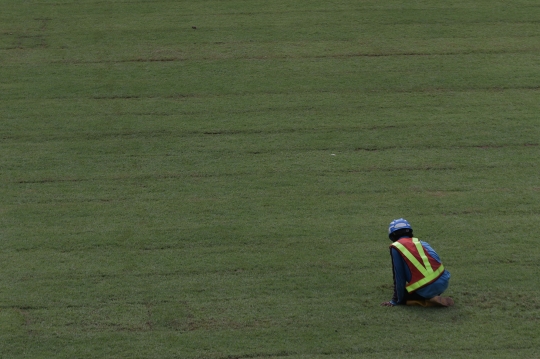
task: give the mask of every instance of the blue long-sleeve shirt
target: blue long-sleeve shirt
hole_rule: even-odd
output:
[[[406,262],[396,248],[391,247],[391,255],[393,268],[394,286],[394,294],[391,303],[394,305],[401,304],[405,304],[406,288],[406,282],[410,282],[411,278],[411,272]],[[415,293],[427,299],[437,296],[443,293],[448,287],[450,277],[450,273],[446,270],[444,270],[443,274],[435,281],[415,291]],[[440,256],[431,248],[429,244],[423,241],[419,241],[425,249],[437,262],[441,263]]]

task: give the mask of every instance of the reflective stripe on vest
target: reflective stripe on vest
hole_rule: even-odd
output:
[[[401,254],[405,256],[416,269],[422,274],[423,278],[417,281],[406,286],[406,291],[411,292],[437,279],[444,271],[444,267],[441,263],[437,270],[433,271],[432,267],[427,257],[424,249],[420,242],[417,238],[412,238],[412,241],[415,246],[417,251],[423,261],[422,265],[413,254],[403,245],[397,241],[392,244]]]

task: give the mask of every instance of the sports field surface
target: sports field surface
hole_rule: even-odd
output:
[[[479,358],[540,358],[540,215],[540,2],[536,0],[324,0],[0,0],[0,358],[178,358],[182,359]],[[402,216],[411,222],[416,236],[434,246],[452,276],[448,294],[457,302],[453,308],[379,307],[393,295],[387,223]]]

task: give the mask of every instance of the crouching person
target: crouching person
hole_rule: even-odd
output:
[[[394,243],[389,247],[392,260],[394,285],[394,293],[391,300],[380,305],[385,306],[409,305],[449,307],[455,303],[451,297],[442,297],[441,294],[447,289],[449,284],[450,274],[444,267],[438,255],[429,244],[414,238],[412,228],[407,220],[401,218],[391,222],[389,226],[389,238]]]

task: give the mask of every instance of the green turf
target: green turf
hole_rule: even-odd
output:
[[[263,1],[217,0],[195,1],[0,0],[0,358],[286,358],[290,359],[363,358],[537,358],[540,354],[537,225],[540,209],[540,116],[540,6],[537,1],[399,1]],[[456,307],[440,310],[405,307],[378,307],[392,296],[392,277],[386,232],[389,221],[404,216],[414,225],[416,235],[436,248],[453,277],[447,294],[456,300]]]

